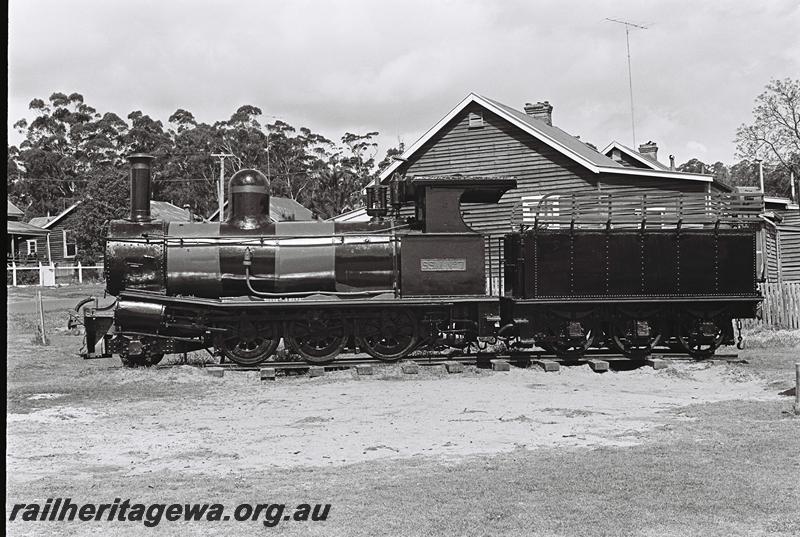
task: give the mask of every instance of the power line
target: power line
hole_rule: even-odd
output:
[[[631,118],[632,135],[633,143],[633,148],[636,149],[635,119],[634,112],[634,105],[632,81],[631,61],[629,39],[629,34],[630,28],[642,29],[646,30],[647,27],[626,21],[609,18],[605,18],[606,21],[612,22],[624,25],[626,34],[626,43],[627,57],[629,85],[630,98]]]

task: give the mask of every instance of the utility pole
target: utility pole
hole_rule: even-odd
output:
[[[218,190],[219,218],[219,222],[223,222],[224,210],[224,168],[225,158],[231,158],[235,156],[233,154],[221,153],[216,153],[211,155],[212,157],[216,157],[220,159],[220,172]]]
[[[758,165],[760,190],[762,194],[763,196],[765,192],[764,188],[763,161],[762,159],[757,159],[755,161]]]
[[[629,22],[621,20],[606,18],[606,21],[612,22],[624,25],[626,34],[626,43],[629,85],[630,98],[631,118],[633,149],[636,150],[635,120],[634,115],[634,104],[632,82],[631,61],[629,41],[629,34],[630,28],[643,29],[647,29],[647,27]]]

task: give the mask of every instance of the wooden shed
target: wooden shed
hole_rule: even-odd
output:
[[[78,251],[77,243],[74,231],[77,214],[76,209],[82,202],[78,201],[59,214],[54,216],[33,217],[28,224],[42,228],[50,233],[37,239],[36,251],[43,252],[49,252],[49,258],[52,263],[61,264],[71,264],[75,262]],[[152,218],[167,221],[189,221],[189,212],[168,202],[162,201],[151,201],[150,205]]]
[[[77,244],[74,231],[76,219],[76,209],[81,202],[76,202],[57,215],[53,216],[34,217],[30,220],[29,224],[43,228],[49,231],[49,235],[37,239],[37,250],[49,252],[50,263],[72,264],[77,256]]]
[[[766,258],[765,275],[767,283],[800,282],[800,206],[788,199],[766,197],[765,202],[764,250]]]

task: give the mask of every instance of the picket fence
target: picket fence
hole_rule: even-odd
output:
[[[83,283],[85,278],[102,279],[104,265],[92,265],[84,266],[79,261],[76,265],[62,266],[51,264],[42,264],[41,262],[36,265],[18,265],[14,263],[7,264],[7,286],[15,287],[24,285],[47,286],[69,283]]]
[[[766,327],[786,329],[800,329],[800,281],[785,282],[779,283],[763,283],[758,285],[764,297],[762,305],[762,319],[746,319],[742,325],[747,328]]]

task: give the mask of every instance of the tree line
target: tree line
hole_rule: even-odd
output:
[[[696,157],[677,167],[679,171],[710,174],[716,179],[733,186],[759,186],[759,160],[763,170],[765,195],[787,198],[791,195],[792,177],[797,185],[800,180],[800,80],[786,79],[772,79],[754,102],[752,122],[739,126],[735,136],[737,163],[730,165],[719,162],[707,165]]]
[[[197,121],[191,112],[179,108],[168,119],[166,125],[137,109],[123,118],[112,112],[101,113],[85,102],[82,94],[54,92],[47,100],[36,98],[28,105],[34,117],[17,121],[13,127],[25,137],[19,146],[8,146],[7,183],[8,198],[24,210],[26,218],[57,213],[80,199],[78,227],[75,231],[80,258],[92,262],[102,254],[104,227],[109,220],[126,216],[129,192],[126,156],[139,151],[149,153],[156,157],[152,187],[154,199],[168,200],[181,207],[189,206],[194,213],[207,216],[217,208],[216,186],[220,167],[213,153],[227,153],[234,156],[226,160],[226,178],[241,168],[258,168],[270,177],[272,194],[294,199],[324,219],[361,205],[360,190],[380,173],[403,148],[390,148],[379,162],[376,158],[378,132],[346,133],[335,142],[304,127],[298,129],[281,120],[266,123],[261,109],[251,105],[240,106],[228,120],[208,124]],[[758,186],[757,160],[762,160],[766,194],[787,198],[791,189],[790,176],[800,179],[800,80],[772,80],[755,100],[752,123],[741,126],[736,133],[738,163],[729,165],[719,162],[708,165],[695,157],[677,167],[681,171],[710,174],[731,186]]]
[[[82,258],[93,261],[102,251],[103,226],[111,219],[125,217],[128,207],[129,186],[126,156],[139,151],[155,156],[152,190],[152,198],[169,201],[180,207],[189,206],[194,214],[209,216],[217,207],[217,187],[220,161],[211,154],[226,153],[234,155],[225,162],[226,179],[243,167],[259,169],[270,177],[272,195],[292,198],[313,211],[321,219],[360,206],[361,189],[390,163],[391,156],[402,152],[402,147],[389,149],[381,161],[376,161],[378,131],[359,134],[346,132],[337,143],[304,127],[298,129],[283,121],[264,122],[262,110],[252,105],[241,106],[226,120],[209,124],[200,122],[186,109],[178,109],[169,117],[166,125],[141,111],[132,111],[124,119],[112,112],[101,113],[87,103],[81,94],[55,92],[47,100],[36,98],[28,105],[34,117],[17,121],[13,127],[25,137],[19,146],[8,146],[7,185],[9,198],[23,210],[26,218],[58,213],[79,200],[79,229],[74,229]]]

